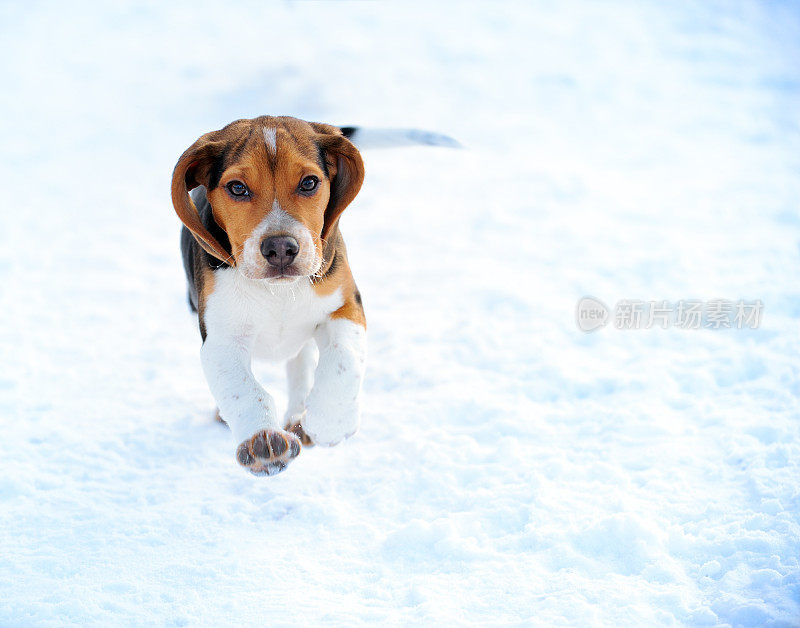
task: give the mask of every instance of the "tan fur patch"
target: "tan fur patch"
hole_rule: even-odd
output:
[[[332,293],[337,289],[341,291],[344,303],[340,308],[331,314],[331,318],[346,318],[360,325],[366,329],[366,321],[360,295],[357,288],[347,258],[346,249],[337,228],[336,236],[339,245],[335,248],[333,266],[322,280],[315,281],[313,285],[315,292],[322,297]]]
[[[198,311],[204,311],[209,297],[214,291],[215,282],[214,271],[208,266],[204,265],[200,267],[201,279],[198,283]]]

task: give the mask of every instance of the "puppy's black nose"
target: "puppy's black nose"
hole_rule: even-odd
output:
[[[295,238],[288,236],[273,236],[264,239],[261,244],[260,250],[270,265],[283,269],[288,266],[293,262],[299,251],[299,246]]]

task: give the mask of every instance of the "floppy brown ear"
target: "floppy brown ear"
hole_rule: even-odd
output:
[[[173,174],[171,192],[174,209],[182,222],[192,233],[200,246],[211,255],[229,265],[235,265],[235,260],[216,240],[202,224],[197,209],[189,195],[189,191],[202,184],[207,184],[206,180],[214,153],[214,133],[210,133],[203,136],[181,155],[175,167]]]
[[[331,189],[330,198],[325,213],[323,230],[321,236],[325,241],[335,227],[341,214],[357,195],[362,185],[365,172],[362,158],[357,148],[346,138],[342,134],[339,128],[322,124],[313,124],[318,133],[316,140],[318,145],[324,152],[331,177]]]

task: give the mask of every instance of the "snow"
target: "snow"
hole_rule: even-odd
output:
[[[256,3],[65,4],[1,3],[0,128],[4,188],[0,237],[0,358],[0,625],[458,624],[800,626],[800,461],[798,337],[800,248],[800,11],[795,3],[494,3],[490,4]],[[367,182],[342,224],[368,317],[370,349],[361,431],[338,448],[306,450],[281,476],[255,479],[236,467],[233,438],[212,419],[213,404],[199,366],[199,334],[188,311],[168,182],[177,157],[197,137],[234,119],[269,113],[378,128],[411,127],[451,135],[465,150],[420,147],[366,151]],[[603,300],[762,299],[765,314],[758,330],[577,330],[574,305],[586,294]],[[263,365],[258,372],[285,405],[281,368]]]

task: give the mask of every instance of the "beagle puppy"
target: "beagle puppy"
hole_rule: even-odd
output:
[[[340,216],[357,195],[364,179],[364,167],[360,153],[348,137],[357,131],[351,127],[342,128],[290,118],[265,116],[233,122],[220,130],[203,135],[182,154],[174,170],[171,191],[174,208],[182,222],[181,245],[191,307],[197,314],[202,341],[201,360],[208,385],[217,402],[220,418],[229,425],[236,442],[236,461],[256,476],[278,474],[300,453],[301,444],[333,446],[354,433],[359,426],[359,398],[365,366],[366,326],[361,297],[349,267],[345,245],[338,226]],[[252,358],[286,362],[288,381],[288,409],[283,419],[277,416],[274,400],[252,375]]]

